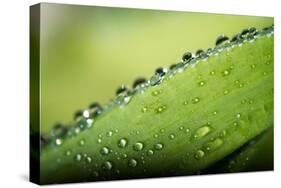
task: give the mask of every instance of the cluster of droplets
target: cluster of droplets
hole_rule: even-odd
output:
[[[93,126],[98,116],[104,113],[112,106],[117,106],[122,107],[128,104],[134,95],[140,93],[144,93],[147,88],[152,87],[157,87],[161,82],[174,76],[175,74],[183,72],[188,67],[194,67],[198,61],[206,61],[211,56],[217,55],[224,50],[228,51],[237,46],[241,46],[246,42],[252,42],[258,38],[263,37],[270,37],[273,33],[273,26],[258,31],[254,28],[245,29],[239,34],[231,38],[231,39],[224,35],[219,36],[215,43],[216,46],[205,51],[201,49],[197,50],[195,54],[186,51],[182,57],[182,61],[176,64],[171,65],[169,69],[162,68],[158,68],[150,79],[146,79],[142,77],[135,80],[130,90],[126,85],[121,85],[116,91],[116,98],[111,101],[104,109],[96,102],[90,105],[87,109],[76,112],[74,116],[75,124],[74,126],[65,126],[61,123],[54,126],[49,135],[41,135],[41,147],[51,142],[57,146],[62,145],[65,137],[78,135],[80,132]],[[194,158],[199,160],[205,157],[206,153],[216,150],[224,144],[222,136],[225,136],[226,132],[222,132],[220,136],[211,139],[201,148],[197,149],[194,153]],[[145,149],[146,145],[140,141],[132,144],[132,149],[137,152],[145,152],[147,156],[153,156],[155,152],[163,150],[165,144],[161,143],[156,143],[150,148]],[[192,135],[191,139],[195,140],[199,140],[210,134],[212,130],[209,122],[207,124],[197,129]],[[128,160],[128,166],[134,168],[139,164],[139,159],[128,157],[126,153],[122,153],[122,158]],[[81,161],[84,157],[86,162],[91,163],[93,159],[89,156],[78,153],[74,156],[74,161]],[[108,171],[113,169],[114,165],[112,161],[106,160],[101,165],[101,169]],[[128,147],[129,144],[128,139],[123,137],[118,140],[117,145],[120,149]],[[103,146],[100,150],[101,156],[106,156],[113,152],[108,146]],[[156,113],[160,113],[166,110],[166,105],[161,105],[155,111]],[[198,97],[191,98],[191,103],[196,104],[202,100]],[[228,76],[232,69],[227,69],[222,72],[222,76]],[[173,133],[169,133],[168,138],[173,141],[177,136]],[[206,81],[202,80],[198,82],[198,86],[203,87],[206,83]],[[160,90],[154,90],[151,95],[156,96],[160,94]],[[78,144],[84,147],[85,140],[81,139]],[[69,150],[65,152],[65,156],[70,156],[73,152]],[[140,110],[145,113],[149,108],[145,106]],[[239,112],[236,116],[237,120],[241,119],[241,115]],[[113,132],[109,131],[106,136],[111,136]],[[184,132],[189,133],[191,129],[187,128]],[[228,94],[229,90],[225,90],[223,94]],[[184,127],[182,125],[179,130],[184,131]],[[213,75],[217,73],[213,71],[209,73]],[[213,111],[213,115],[217,115],[217,111]],[[101,138],[99,138],[97,143],[101,143]],[[154,137],[157,138],[159,134],[155,134]],[[184,105],[189,104],[185,100]],[[164,129],[159,132],[164,133]],[[99,172],[95,172],[97,177]]]

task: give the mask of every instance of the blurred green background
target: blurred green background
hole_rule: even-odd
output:
[[[265,17],[243,16],[167,11],[101,7],[87,6],[79,6],[42,3],[41,8],[41,83],[41,132],[48,132],[56,122],[71,123],[73,120],[73,115],[77,110],[87,108],[90,103],[97,101],[104,105],[115,95],[116,88],[122,84],[132,85],[135,78],[142,76],[149,78],[157,67],[166,67],[181,60],[182,54],[187,51],[194,52],[199,48],[206,49],[214,46],[216,38],[222,33],[230,37],[248,27],[255,27],[259,29],[273,24],[273,18]]]

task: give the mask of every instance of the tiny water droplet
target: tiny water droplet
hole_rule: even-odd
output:
[[[93,162],[92,161],[92,158],[88,156],[86,158],[86,162],[89,163]]]
[[[222,73],[223,76],[227,76],[230,75],[230,70],[224,70]]]
[[[238,119],[241,118],[241,114],[239,113],[237,114],[236,115],[236,116]]]
[[[79,142],[80,146],[83,146],[85,144],[85,140],[83,139],[82,138]]]
[[[80,154],[76,154],[75,157],[76,162],[77,161],[81,161],[82,157],[82,155]]]
[[[120,148],[125,148],[126,147],[128,142],[126,138],[123,138],[119,140],[118,145]]]
[[[213,115],[217,115],[217,111],[213,111]]]
[[[62,144],[62,139],[57,138],[55,141],[55,143],[58,147],[59,146]]]
[[[193,137],[195,139],[200,139],[204,137],[205,136],[210,133],[211,129],[209,126],[204,126],[199,128],[198,128],[194,134]]]
[[[161,131],[159,132],[164,133],[165,131],[165,129],[163,128],[159,130]]]
[[[157,150],[162,150],[163,148],[163,144],[159,143],[158,143],[154,145],[154,148]]]
[[[192,99],[192,103],[195,104],[199,102],[200,102],[200,98],[198,97],[196,97]]]
[[[107,147],[102,147],[100,151],[101,154],[104,155],[108,155],[109,153],[109,148]]]
[[[102,143],[102,139],[100,138],[98,138],[97,142],[100,143]]]
[[[107,161],[102,164],[102,169],[107,170],[107,171],[111,170],[113,166],[111,162],[109,161]]]
[[[204,151],[202,150],[198,150],[195,152],[195,156],[194,157],[199,160],[200,159],[202,159],[205,155]]]
[[[254,69],[256,68],[256,64],[251,64],[251,68]]]
[[[102,109],[101,105],[97,102],[95,102],[90,105],[89,106],[90,115],[91,117],[95,117],[99,115],[100,113],[101,115]]]
[[[190,129],[188,128],[186,128],[185,132],[188,133],[190,132]]]
[[[211,71],[210,74],[211,75],[215,75],[215,71]]]
[[[109,137],[111,137],[113,134],[113,132],[111,131],[109,131],[105,134]]]
[[[136,151],[140,151],[144,148],[144,144],[142,142],[138,142],[133,145],[133,149]]]
[[[150,149],[150,150],[147,151],[147,155],[150,156],[152,156],[154,153],[154,151]]]
[[[141,108],[141,112],[145,113],[146,111],[147,113],[148,108],[145,106]]]
[[[128,165],[130,167],[136,167],[137,166],[137,162],[136,159],[133,158],[129,160]]]
[[[160,107],[156,108],[155,112],[156,110],[156,113],[161,113],[165,111],[167,107],[165,105],[161,105],[163,106],[158,106]]]
[[[70,156],[71,155],[71,151],[69,150],[68,149],[65,153],[66,156]]]
[[[159,90],[155,90],[152,92],[152,96],[157,96],[162,92]]]
[[[205,81],[201,81],[197,84],[202,87],[203,86],[204,86],[206,82]]]
[[[188,103],[187,99],[186,101],[183,102],[184,105],[187,105]]]
[[[154,138],[158,138],[158,134],[154,134]]]
[[[224,95],[227,95],[229,92],[230,91],[226,89],[225,91],[224,89]]]
[[[125,153],[123,153],[122,156],[123,159],[126,159],[127,158],[127,154]]]
[[[175,136],[174,134],[170,134],[169,137],[170,140],[172,140],[176,137]]]
[[[180,125],[179,130],[183,130],[184,128],[185,127],[181,126]]]

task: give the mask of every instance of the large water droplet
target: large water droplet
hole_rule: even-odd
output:
[[[218,138],[214,139],[214,140],[207,143],[206,146],[205,145],[207,151],[213,151],[217,149],[223,144],[223,140],[219,138]]]
[[[142,77],[138,78],[135,80],[133,84],[133,88],[142,87],[144,87],[146,82],[146,79]]]
[[[129,160],[128,165],[130,167],[136,167],[137,166],[137,162],[136,159],[133,158]]]
[[[182,59],[184,62],[189,62],[187,61],[191,60],[192,56],[192,53],[188,52],[187,52],[183,54]]]
[[[100,151],[101,154],[104,155],[108,155],[109,153],[109,148],[107,147],[102,147]]]
[[[193,137],[195,139],[200,139],[204,137],[205,136],[210,133],[211,129],[209,126],[204,126],[199,128],[198,128],[194,134]]]
[[[121,138],[118,143],[118,146],[121,148],[125,148],[127,146],[128,142],[126,138]]]
[[[154,148],[157,150],[162,150],[163,148],[163,144],[159,143],[158,143],[154,145]]]
[[[91,117],[95,117],[99,115],[100,113],[101,115],[102,109],[102,108],[100,104],[96,102],[92,103],[89,107],[90,115]]]
[[[133,149],[136,151],[140,151],[144,148],[144,144],[142,142],[138,142],[133,145]]]
[[[216,46],[221,45],[229,41],[229,38],[228,37],[224,35],[220,35],[216,40]]]

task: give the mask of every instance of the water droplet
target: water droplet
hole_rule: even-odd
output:
[[[182,127],[181,125],[179,128],[180,131],[184,129],[183,125]]]
[[[198,49],[195,54],[197,55],[195,56],[201,56],[199,55],[205,52],[201,49]]]
[[[127,146],[128,142],[126,138],[123,138],[119,140],[118,145],[120,148],[125,148]]]
[[[63,124],[59,123],[58,124],[57,123],[51,131],[51,136],[56,138],[64,136],[67,132],[67,129]]]
[[[215,75],[215,71],[211,71],[210,74],[211,75]]]
[[[226,89],[225,91],[224,89],[224,95],[227,95],[229,92],[230,91]]]
[[[216,46],[221,45],[229,41],[229,38],[228,37],[224,35],[220,35],[216,40]]]
[[[88,156],[86,158],[86,162],[89,163],[93,162],[92,161],[92,158]]]
[[[163,106],[158,106],[160,107],[156,108],[155,112],[156,110],[156,113],[161,113],[165,111],[166,110],[166,106],[165,105],[161,105]]]
[[[101,154],[104,155],[108,155],[109,153],[109,148],[107,147],[102,147],[100,151]]]
[[[154,145],[154,148],[157,150],[162,150],[163,148],[163,144],[159,143],[158,143]]]
[[[148,108],[145,106],[141,108],[141,112],[145,113],[146,111],[147,113]]]
[[[198,97],[196,97],[192,99],[192,103],[195,104],[199,102],[200,102],[200,98]]]
[[[217,111],[215,111],[214,110],[213,115],[217,115]]]
[[[133,145],[133,149],[136,151],[140,151],[144,148],[144,144],[142,142],[138,142]]]
[[[97,141],[98,143],[102,143],[102,139],[100,137]]]
[[[159,130],[161,131],[159,132],[164,133],[165,131],[165,129],[163,128]]]
[[[251,67],[253,69],[255,69],[256,68],[256,64],[252,64]]]
[[[111,162],[109,161],[107,161],[102,164],[102,169],[107,170],[107,171],[111,170],[113,166]]]
[[[201,81],[197,84],[200,86],[204,86],[206,82],[205,81]]]
[[[190,129],[188,128],[186,128],[185,132],[188,133],[190,132]]]
[[[155,90],[152,92],[152,96],[157,96],[162,92],[159,90]]]
[[[133,86],[133,88],[142,87],[144,87],[145,82],[146,84],[146,79],[142,77],[141,77],[139,78],[138,78],[134,81]]]
[[[158,134],[154,134],[154,138],[158,138]]]
[[[172,140],[176,137],[175,136],[174,134],[170,134],[169,137],[170,140]]]
[[[68,149],[65,153],[66,156],[70,156],[71,155],[71,151],[69,150]]]
[[[81,161],[82,157],[82,155],[80,154],[76,154],[75,157],[76,162],[77,161]]]
[[[223,144],[223,140],[219,138],[218,138],[214,139],[214,140],[207,143],[206,146],[205,145],[207,151],[213,151],[217,149]]]
[[[121,94],[127,93],[129,90],[127,87],[128,86],[122,85],[116,90],[116,94],[117,96]]]
[[[85,144],[85,140],[83,139],[82,138],[79,142],[80,146],[83,146]]]
[[[195,156],[194,157],[199,160],[200,159],[202,159],[205,155],[204,151],[202,150],[198,150],[195,152]]]
[[[137,162],[136,159],[133,158],[129,160],[128,165],[130,167],[136,167],[137,166]]]
[[[90,116],[90,112],[88,110],[84,110],[83,113],[83,117],[85,118],[89,118]]]
[[[188,103],[187,99],[186,101],[183,102],[184,105],[187,105]]]
[[[222,73],[223,76],[227,76],[230,75],[230,70],[224,70]]]
[[[211,129],[209,126],[204,126],[199,128],[198,128],[194,134],[193,137],[195,139],[200,139],[204,137],[205,136],[210,133]]]
[[[111,137],[113,134],[113,132],[111,131],[109,131],[105,134],[109,137]]]
[[[163,76],[167,73],[167,69],[165,68],[160,67],[155,70],[155,74],[156,74],[162,77]]]
[[[150,149],[150,150],[147,151],[147,155],[150,156],[152,156],[154,153],[154,151]]]
[[[241,114],[239,112],[236,116],[238,119],[241,118]]]
[[[102,108],[100,104],[96,102],[95,102],[90,105],[89,106],[90,115],[91,117],[95,117],[99,115],[100,113],[101,115],[102,109]]]
[[[74,114],[74,120],[78,122],[83,119],[83,111],[79,110]]]
[[[57,138],[55,141],[55,143],[58,147],[59,146],[62,144],[62,139]]]
[[[123,159],[126,159],[127,158],[127,154],[125,153],[123,153],[122,156]]]
[[[182,59],[185,63],[186,62],[190,60],[191,60],[192,56],[192,53],[188,52],[187,52],[183,54]]]

